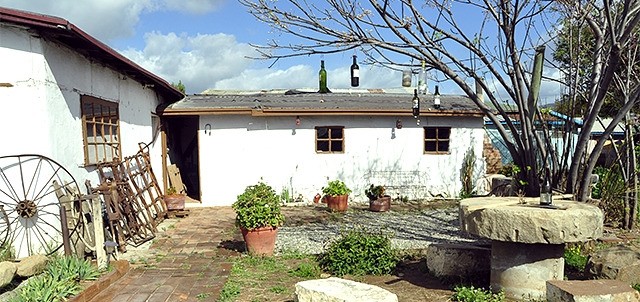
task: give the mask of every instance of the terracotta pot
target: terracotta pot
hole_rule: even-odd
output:
[[[327,205],[332,211],[343,212],[347,210],[348,202],[348,195],[341,195],[333,196],[327,195],[326,197]]]
[[[167,208],[167,210],[184,210],[186,196],[181,194],[172,194],[170,195],[165,195],[164,198],[165,203]]]
[[[385,196],[374,200],[370,200],[370,202],[369,207],[370,211],[379,212],[384,212],[389,210],[390,208],[391,197],[389,196]]]
[[[275,247],[276,237],[278,229],[276,227],[266,226],[268,227],[263,227],[249,230],[244,228],[240,228],[245,242],[247,252],[252,255],[261,256],[272,256]]]

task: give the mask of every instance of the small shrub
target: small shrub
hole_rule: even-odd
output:
[[[237,196],[237,200],[232,206],[236,213],[236,224],[241,227],[248,229],[253,229],[268,226],[278,227],[284,223],[284,216],[281,212],[280,203],[280,197],[275,192],[272,187],[260,181],[258,184],[246,187],[245,191],[241,194]]]
[[[331,196],[335,196],[346,195],[352,192],[351,189],[348,188],[345,183],[340,180],[334,180],[328,182],[327,186],[322,188],[322,190],[323,194]]]
[[[579,271],[583,271],[586,265],[588,257],[582,253],[580,246],[570,246],[565,249],[564,254],[565,264],[570,267],[572,267]]]
[[[640,284],[635,284],[631,286],[633,287],[631,288],[635,289],[635,290],[640,292]]]
[[[453,301],[466,302],[500,302],[505,301],[505,297],[504,292],[492,293],[491,291],[480,288],[476,288],[472,286],[469,287],[465,286],[458,286],[454,288]]]
[[[389,237],[380,233],[376,234],[360,229],[355,229],[342,234],[338,240],[330,244],[325,254],[321,255],[319,262],[320,266],[325,270],[339,276],[348,274],[357,275],[371,274],[374,275],[381,275],[390,273],[395,267],[397,263],[397,258],[391,247],[391,242]]]

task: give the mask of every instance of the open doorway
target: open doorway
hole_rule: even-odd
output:
[[[199,116],[178,116],[176,117],[166,117],[167,143],[169,162],[176,165],[179,168],[182,180],[186,188],[188,196],[193,199],[200,200],[199,167],[199,160],[198,156],[199,152],[198,141]]]

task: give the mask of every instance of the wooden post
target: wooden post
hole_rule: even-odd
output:
[[[70,245],[71,237],[70,239],[68,224],[65,205],[61,203],[60,206],[60,210],[61,230],[63,238],[63,244],[64,252],[65,256],[70,256],[72,252],[71,251],[71,243]]]
[[[102,207],[100,199],[97,195],[93,195],[91,200],[92,204],[92,212],[94,228],[95,236],[95,242],[97,262],[99,269],[107,269],[108,263],[106,252],[104,246],[105,241],[104,236],[104,227],[102,213]]]

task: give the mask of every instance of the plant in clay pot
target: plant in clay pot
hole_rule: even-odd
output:
[[[327,186],[323,187],[322,191],[326,198],[327,206],[333,211],[343,212],[347,210],[348,202],[348,194],[352,192],[346,185],[345,183],[339,180],[334,180],[328,182]]]
[[[255,185],[247,186],[244,192],[238,196],[232,207],[236,213],[236,225],[240,227],[245,241],[248,253],[254,255],[263,255],[267,256],[273,254],[277,232],[277,228],[284,223],[284,216],[281,212],[280,203],[280,198],[275,192],[272,187],[262,182]]]
[[[381,212],[388,211],[390,207],[391,196],[384,194],[386,189],[383,185],[377,185],[371,184],[369,188],[365,190],[365,194],[369,199],[369,209],[372,211]]]
[[[163,198],[164,201],[168,210],[183,210],[185,206],[185,203],[186,195],[178,192],[177,191],[175,187],[171,186],[171,187],[167,188],[166,193]]]

